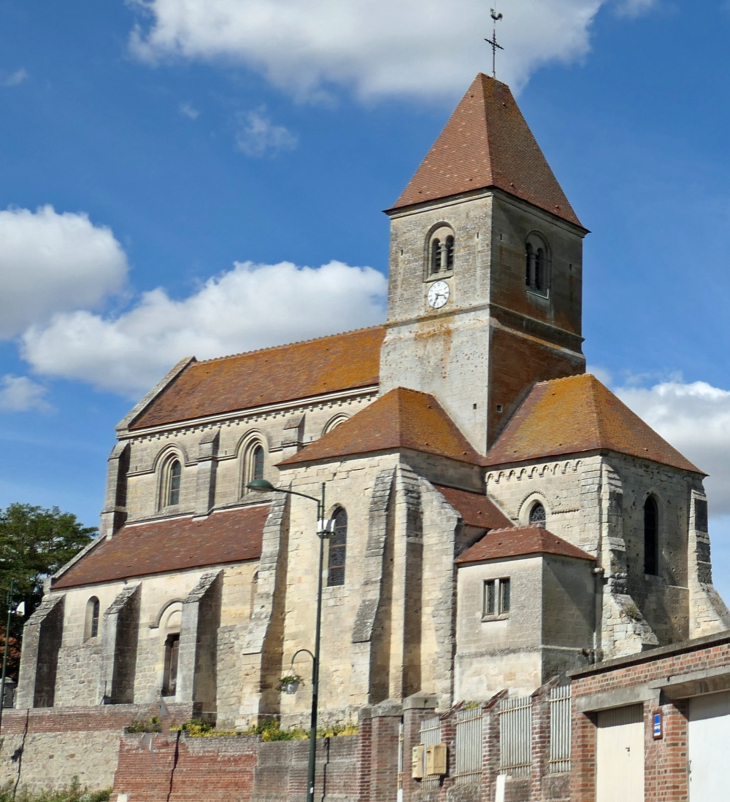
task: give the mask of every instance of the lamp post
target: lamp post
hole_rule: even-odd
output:
[[[312,656],[313,660],[312,677],[312,697],[310,721],[310,744],[308,768],[308,781],[307,802],[314,802],[314,797],[318,708],[320,653],[321,619],[323,580],[324,541],[332,536],[332,522],[325,519],[325,482],[321,486],[321,494],[320,498],[290,490],[275,487],[265,479],[255,479],[246,485],[249,490],[260,492],[277,492],[309,499],[317,504],[317,535],[320,541],[319,546],[319,563],[314,652]]]

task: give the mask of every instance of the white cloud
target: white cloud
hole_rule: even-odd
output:
[[[0,378],[0,410],[14,412],[33,410],[48,411],[52,408],[44,399],[47,389],[26,377],[20,377],[8,374]]]
[[[12,87],[17,86],[24,82],[29,76],[28,72],[24,68],[20,68],[0,80],[1,84],[6,87]]]
[[[51,205],[46,205],[35,211],[11,208],[0,212],[0,337],[8,338],[21,332],[29,325],[47,320],[52,313],[96,306],[109,294],[119,290],[124,284],[128,272],[125,253],[109,228],[92,224],[85,213],[56,213]]]
[[[712,516],[720,516],[730,513],[730,392],[712,386],[705,382],[684,383],[677,381],[666,381],[649,388],[628,387],[613,389],[619,397],[670,443],[702,470],[710,474],[706,482]]]
[[[181,114],[193,120],[197,119],[200,113],[200,112],[189,103],[180,103],[179,110]]]
[[[237,262],[232,270],[207,281],[197,292],[184,300],[172,300],[162,288],[146,293],[132,309],[114,318],[83,311],[57,314],[48,324],[31,327],[22,337],[22,355],[39,374],[86,381],[97,387],[133,397],[149,390],[176,361],[187,355],[209,358],[371,325],[383,319],[387,279],[370,267],[358,268],[334,261],[319,268],[298,267],[288,262],[270,265]]]
[[[483,39],[491,34],[490,5],[482,0],[266,0],[132,0],[143,14],[129,41],[132,51],[140,58],[153,61],[172,57],[243,64],[261,73],[276,86],[300,97],[316,97],[333,85],[351,87],[361,99],[401,95],[429,98],[452,97],[464,90],[480,66],[485,72],[491,64],[491,55]],[[499,77],[519,89],[534,70],[547,62],[572,62],[584,56],[590,48],[590,27],[599,9],[614,0],[516,0],[498,5],[505,17],[499,24],[498,37],[506,50],[499,55]],[[636,12],[651,4],[648,0],[618,0]]]
[[[273,124],[263,109],[251,112],[241,117],[241,126],[236,134],[236,147],[248,156],[261,157],[267,154],[273,154],[280,151],[294,149],[298,143],[298,138],[283,126]]]

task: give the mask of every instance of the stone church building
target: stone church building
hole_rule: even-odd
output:
[[[362,706],[424,692],[445,708],[461,700],[484,700],[503,688],[520,695],[571,669],[730,628],[730,614],[712,585],[704,474],[645,424],[585,369],[581,331],[583,227],[556,179],[506,85],[479,74],[397,202],[387,211],[391,225],[387,321],[381,326],[207,361],[185,358],[120,422],[109,468],[100,537],[49,580],[43,602],[27,623],[16,707],[33,708],[170,701],[191,703],[224,728],[244,728],[264,716],[279,716],[284,726],[308,720],[311,664],[301,650],[313,647],[318,555],[315,504],[298,496],[247,491],[249,481],[262,477],[279,487],[318,497],[325,482],[328,517],[334,520],[334,537],[326,543],[320,700],[324,719],[346,721]],[[305,680],[295,695],[277,692],[279,679],[295,672]]]

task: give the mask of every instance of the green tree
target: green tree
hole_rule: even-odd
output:
[[[92,540],[97,532],[96,527],[84,527],[72,513],[63,512],[57,507],[47,509],[27,504],[15,503],[0,511],[0,588],[7,589],[13,579],[15,603],[25,601],[25,617],[29,616],[38,605],[42,597],[44,579],[54,573]]]

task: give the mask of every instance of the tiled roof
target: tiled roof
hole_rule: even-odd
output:
[[[581,225],[518,107],[508,86],[483,74],[479,73],[435,143],[393,208],[395,209],[487,187],[496,187],[577,225]]]
[[[595,558],[561,538],[538,526],[527,526],[493,530],[468,549],[456,560],[457,564],[471,563],[539,554],[552,554],[594,561]]]
[[[53,583],[53,589],[60,589],[200,567],[258,559],[261,553],[262,534],[269,510],[269,505],[263,504],[213,514],[206,519],[194,520],[190,517],[164,520],[122,527],[113,537],[102,542],[74,564]]]
[[[177,376],[131,424],[130,429],[138,429],[284,402],[335,392],[378,385],[380,350],[385,328],[378,326],[322,338],[201,362],[193,362]]]
[[[438,485],[433,486],[445,497],[449,504],[457,510],[466,525],[490,530],[512,526],[511,522],[485,494],[472,492]]]
[[[396,388],[375,401],[325,435],[278,465],[284,467],[301,463],[350,455],[404,448],[450,458],[458,461],[478,464],[482,458],[472,447],[438,402],[433,396],[410,389]]]
[[[702,472],[662,438],[590,373],[536,384],[510,421],[487,455],[486,465],[493,466],[553,456],[596,450],[609,450],[638,457],[684,470]]]

